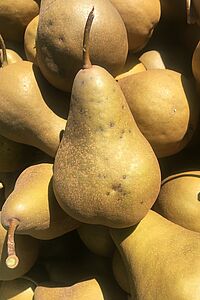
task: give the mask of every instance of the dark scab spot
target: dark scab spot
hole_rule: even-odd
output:
[[[60,42],[64,42],[64,38],[65,37],[61,36],[58,38]]]
[[[200,201],[200,191],[197,195],[197,200]]]
[[[114,191],[122,193],[123,191],[123,189],[121,183],[117,184],[113,184],[112,187],[112,188]]]
[[[98,174],[98,178],[101,178],[101,174]]]
[[[128,177],[125,175],[123,175],[123,179],[126,179]]]
[[[120,137],[120,139],[124,137],[123,136],[125,132],[124,128],[121,132]]]
[[[85,114],[85,110],[82,108],[81,107],[79,111],[81,114]]]
[[[131,133],[131,129],[129,129],[128,132]]]
[[[101,126],[99,126],[99,131],[103,132],[104,130],[105,129]]]
[[[52,26],[53,24],[52,20],[49,20],[48,23],[49,26]]]
[[[85,81],[83,79],[81,82],[81,85],[84,85]]]
[[[122,109],[126,108],[124,107],[126,106],[122,105]]]
[[[111,121],[109,124],[109,125],[111,128],[115,126],[115,123]]]
[[[110,192],[106,192],[106,195],[109,196],[110,194]]]
[[[142,200],[141,199],[140,204],[143,204],[145,202]]]
[[[128,194],[125,192],[121,195],[126,196]]]

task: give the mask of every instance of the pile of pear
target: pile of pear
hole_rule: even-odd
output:
[[[0,300],[176,300],[200,300],[200,153],[200,0],[38,0],[0,0]]]

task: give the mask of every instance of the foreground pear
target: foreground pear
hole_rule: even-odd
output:
[[[138,225],[125,229],[110,229],[111,235],[123,258],[128,275],[131,295],[130,300],[178,300],[199,300],[200,290],[199,279],[200,281],[200,234],[186,229],[169,221],[153,211],[150,211]]]
[[[0,223],[0,280],[12,280],[18,278],[22,276],[29,271],[36,261],[38,256],[39,244],[38,240],[26,235],[17,235],[15,238],[15,242],[13,245],[12,233],[11,229],[8,234]],[[16,249],[12,246],[16,243]]]
[[[200,197],[200,171],[188,171],[186,172],[179,172],[170,176],[169,176],[162,181],[161,189],[158,197],[153,207],[153,211],[154,210],[169,220],[186,228],[195,231],[200,232],[200,224],[199,219],[200,209],[199,205]]]
[[[9,281],[5,281],[0,284],[0,299],[3,300],[33,300],[34,292],[36,285],[32,282],[29,280],[21,278],[20,278],[18,279],[17,279]]]
[[[80,223],[70,217],[61,209],[56,200],[53,192],[52,183],[52,177],[53,173],[52,168],[53,165],[48,163],[41,163],[28,167],[21,173],[16,182],[14,190],[8,197],[2,208],[1,219],[1,223],[5,228],[9,228],[11,220],[16,220],[19,222],[15,233],[27,234],[40,239],[52,239],[62,235],[73,230],[79,226]]]
[[[76,219],[85,223],[97,224],[112,227],[126,227],[137,223],[143,218],[156,200],[160,187],[160,169],[155,155],[151,147],[139,130],[132,116],[120,87],[113,77],[103,68],[96,66],[92,66],[89,60],[88,45],[88,26],[93,17],[93,12],[91,12],[86,25],[84,49],[87,49],[84,56],[84,68],[77,73],[73,86],[68,122],[55,158],[53,181],[55,195],[62,208],[70,215]]]
[[[59,144],[62,131],[65,128],[66,120],[62,118],[63,113],[67,118],[67,105],[66,96],[48,84],[48,83],[42,76],[38,67],[27,61],[23,61],[10,65],[0,69],[0,100],[1,104],[0,109],[0,134],[16,142],[31,145],[45,152],[49,155],[54,157]],[[12,81],[12,89],[10,86]],[[63,100],[65,97],[65,103]]]

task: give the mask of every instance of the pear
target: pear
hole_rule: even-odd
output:
[[[113,77],[103,68],[90,63],[88,50],[89,30],[94,16],[91,10],[86,24],[84,38],[84,67],[79,71],[74,80],[71,98],[68,120],[63,136],[56,155],[54,164],[53,185],[56,198],[63,209],[70,215],[81,222],[102,225],[110,227],[127,227],[137,223],[143,218],[156,200],[160,187],[160,169],[155,155],[150,145],[141,133],[134,120],[121,89]]]
[[[36,286],[32,281],[20,278],[18,279],[17,279],[9,281],[5,281],[1,283],[0,288],[0,294],[1,300],[33,300],[34,292]]]
[[[125,96],[137,124],[143,134],[150,143],[158,157],[163,157],[172,155],[179,152],[188,144],[192,137],[197,126],[198,122],[200,108],[198,98],[194,90],[193,84],[190,80],[180,73],[170,70],[153,69],[155,70],[148,70],[145,72],[135,74],[119,80],[117,80]]]
[[[136,55],[130,52],[129,51],[126,62],[123,68],[119,74],[114,78],[117,80],[118,80],[125,77],[130,75],[133,74],[141,72],[146,71],[146,69],[142,63],[137,59]]]
[[[60,142],[61,135],[66,125],[66,120],[62,118],[63,114],[67,117],[68,106],[66,96],[62,93],[49,85],[47,81],[42,76],[38,67],[27,61],[23,61],[13,64],[12,64],[0,69],[0,100],[1,104],[0,111],[0,134],[16,142],[31,145],[45,152],[50,156],[54,157]],[[10,83],[12,80],[12,88],[10,88]]]
[[[200,93],[200,70],[199,72],[200,66],[200,43],[199,41],[194,51],[192,58],[192,70],[194,77],[195,78],[198,92]]]
[[[7,0],[5,1],[1,1],[0,6],[0,32],[4,37],[6,39],[19,42],[22,42],[25,29],[28,24],[39,12],[39,8],[40,0],[26,0],[26,5],[23,0]]]
[[[165,178],[162,182],[161,190],[153,208],[154,210],[169,220],[186,228],[195,231],[200,232],[199,215],[200,188],[200,171],[189,171],[185,172],[180,172]]]
[[[161,54],[158,51],[154,50],[144,52],[139,58],[139,61],[144,65],[147,70],[154,69],[165,69],[165,65],[162,58]]]
[[[115,246],[110,236],[108,228],[104,226],[99,225],[81,224],[81,225],[77,230],[81,239],[88,249],[95,254],[103,256],[108,257],[112,256],[113,252],[114,252]]]
[[[76,74],[81,67],[82,63],[82,45],[84,26],[89,12],[95,4],[96,17],[91,36],[92,43],[91,54],[92,59],[95,63],[104,67],[115,76],[123,67],[127,58],[128,47],[127,32],[123,20],[116,9],[109,0],[73,0],[69,1],[61,0],[57,1],[42,0],[39,18],[36,43],[37,59],[38,64],[45,78],[54,86],[59,89],[70,92],[72,87],[73,81]]]
[[[27,59],[35,64],[37,64],[36,53],[36,40],[37,30],[39,19],[39,15],[38,15],[34,18],[33,18],[26,28],[24,36],[24,48]]]
[[[155,27],[159,21],[161,13],[160,0],[145,0],[147,1],[139,0],[135,1],[129,0],[110,0],[119,12],[125,24],[127,30],[128,36],[128,40],[129,50],[136,52],[144,48],[147,43],[152,35]]]
[[[130,294],[130,288],[129,284],[127,271],[125,265],[121,256],[118,250],[115,250],[114,255],[113,253],[112,264],[112,268],[114,277],[121,288],[128,294]]]
[[[138,225],[125,229],[110,229],[111,235],[123,258],[128,275],[131,295],[130,300],[156,299],[157,300],[175,300],[180,299],[182,300],[191,299],[195,300],[199,299],[200,289],[199,283],[200,277],[200,234],[186,229],[169,221],[155,212],[149,211],[148,213]]]
[[[36,261],[38,256],[39,244],[38,240],[26,235],[17,235],[15,238],[15,242],[13,245],[13,234],[12,230],[16,228],[14,222],[13,225],[7,236],[7,232],[0,223],[0,280],[12,280],[20,277],[29,271]],[[16,242],[16,251],[14,246]]]
[[[20,175],[17,180],[13,191],[7,199],[2,208],[1,219],[1,223],[5,228],[9,228],[11,220],[18,220],[18,225],[15,233],[27,234],[39,239],[52,239],[62,235],[78,227],[80,223],[70,217],[61,209],[56,200],[53,192],[52,183],[52,177],[53,173],[52,168],[53,164],[41,163],[26,168]]]

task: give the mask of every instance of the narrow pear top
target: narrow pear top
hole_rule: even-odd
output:
[[[3,39],[1,33],[0,36],[0,47],[2,50],[2,56],[0,61],[1,65],[1,67],[3,67],[7,65],[8,65],[7,55],[6,51],[6,47]]]
[[[92,24],[94,17],[94,7],[93,7],[88,16],[85,27],[84,31],[83,46],[83,69],[88,69],[92,67],[91,60],[90,62],[89,48],[90,36],[90,32]]]

